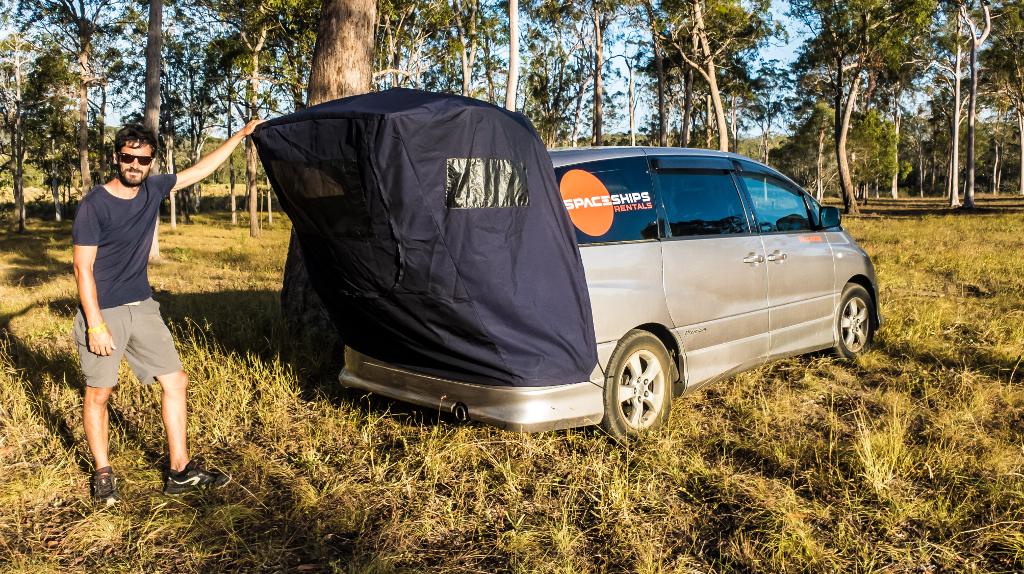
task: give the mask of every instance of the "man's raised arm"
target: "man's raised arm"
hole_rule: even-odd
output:
[[[238,132],[230,136],[223,144],[206,156],[200,159],[196,164],[177,173],[177,180],[173,190],[181,189],[195,184],[208,176],[228,159],[235,147],[247,136],[251,135],[257,125],[263,121],[257,119],[249,122]]]

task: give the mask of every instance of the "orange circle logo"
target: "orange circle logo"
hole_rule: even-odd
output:
[[[560,183],[560,193],[571,220],[574,225],[585,234],[596,237],[603,235],[609,230],[613,222],[614,214],[614,209],[609,191],[599,179],[590,173],[577,169],[573,169],[564,174]]]

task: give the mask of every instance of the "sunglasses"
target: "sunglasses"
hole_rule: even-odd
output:
[[[153,161],[154,157],[152,156],[139,156],[123,152],[118,152],[117,157],[120,163],[127,164],[131,164],[132,162],[137,160],[140,166],[148,166]]]

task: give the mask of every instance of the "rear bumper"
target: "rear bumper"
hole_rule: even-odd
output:
[[[458,407],[464,407],[469,419],[520,432],[537,432],[599,424],[603,416],[603,395],[601,387],[589,381],[553,387],[494,387],[458,382],[407,371],[366,356],[346,347],[345,352],[345,367],[338,377],[343,386],[364,390],[395,399],[446,412],[455,412]]]

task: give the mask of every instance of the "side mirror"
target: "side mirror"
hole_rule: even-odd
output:
[[[825,229],[837,227],[840,225],[841,218],[839,209],[835,207],[821,207],[819,214],[819,218],[820,226]]]

